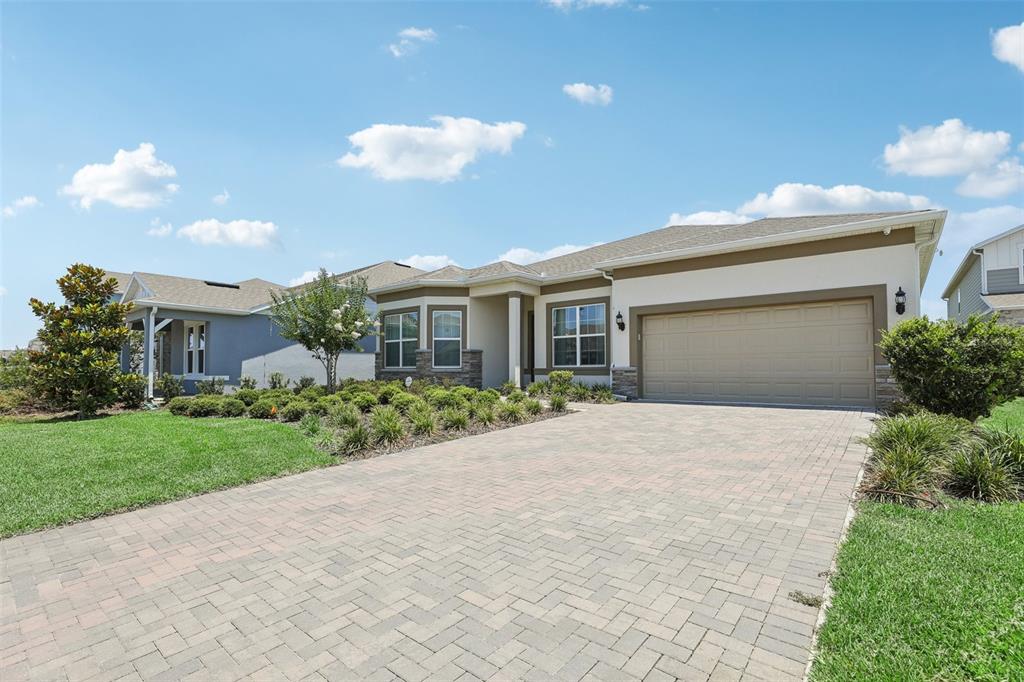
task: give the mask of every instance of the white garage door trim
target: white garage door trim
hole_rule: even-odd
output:
[[[642,316],[641,395],[646,399],[749,404],[866,407],[874,406],[875,322],[872,297],[686,311]]]

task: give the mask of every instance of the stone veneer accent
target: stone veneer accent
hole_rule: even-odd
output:
[[[891,375],[891,366],[887,364],[875,365],[875,390],[876,396],[875,401],[877,410],[884,410],[890,407],[897,401],[903,397],[895,380]]]
[[[636,367],[612,367],[611,372],[613,393],[624,396],[628,399],[633,400],[638,399],[638,373]]]
[[[476,388],[482,388],[482,350],[462,349],[462,367],[458,369],[445,370],[432,368],[432,349],[417,349],[417,363],[415,368],[387,369],[383,367],[383,355],[380,351],[376,353],[376,365],[375,374],[376,378],[386,380],[403,379],[408,376],[418,379],[434,380],[439,382],[444,380],[457,385],[464,385]]]

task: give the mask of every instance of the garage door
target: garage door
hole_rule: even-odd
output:
[[[874,402],[872,300],[868,299],[704,311],[643,317],[642,349],[643,397],[651,399],[835,406],[872,406]]]

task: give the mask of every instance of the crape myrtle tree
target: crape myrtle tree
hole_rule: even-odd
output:
[[[376,334],[376,322],[366,311],[367,284],[365,278],[355,277],[342,284],[321,268],[314,281],[294,292],[271,292],[273,303],[270,317],[282,337],[297,342],[307,349],[325,367],[328,390],[334,391],[337,379],[337,363],[342,352],[362,350],[359,341],[367,336]]]
[[[32,380],[46,402],[57,408],[77,410],[79,418],[92,415],[118,400],[121,377],[119,354],[130,334],[125,319],[132,305],[111,301],[116,289],[116,280],[108,277],[102,269],[79,263],[68,267],[67,274],[56,281],[65,300],[63,304],[48,303],[32,298],[29,304],[43,325],[37,334],[43,349],[29,352]]]

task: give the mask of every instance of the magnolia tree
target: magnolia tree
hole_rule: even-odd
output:
[[[376,334],[376,322],[366,310],[367,285],[364,278],[352,278],[342,285],[322,268],[313,282],[293,293],[272,293],[273,305],[271,318],[282,337],[297,342],[307,349],[325,367],[328,389],[333,391],[336,385],[338,360],[343,351],[362,351],[359,341],[367,336]]]

